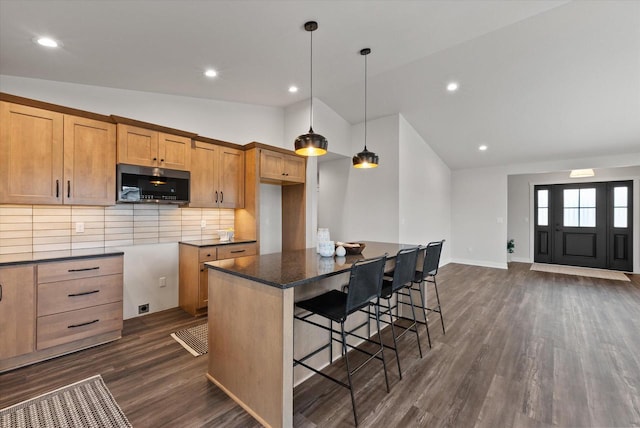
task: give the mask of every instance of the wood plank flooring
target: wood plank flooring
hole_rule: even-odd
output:
[[[443,267],[438,276],[447,332],[444,336],[436,317],[430,316],[433,349],[428,349],[425,330],[421,327],[424,357],[419,359],[414,335],[405,335],[399,342],[403,379],[399,380],[396,364],[387,351],[391,393],[386,393],[380,364],[374,360],[353,377],[361,427],[491,427],[640,426],[640,275],[631,275],[631,283],[530,271],[529,264],[511,263],[509,271],[454,264]],[[203,322],[175,309],[126,321],[122,340],[0,375],[0,408],[99,373],[134,427],[252,427],[260,425],[205,378],[207,356],[195,358],[169,337],[170,332]],[[354,425],[348,391],[317,376],[294,389],[294,422],[296,427],[348,427]],[[345,376],[343,363],[338,362],[326,370],[337,376]]]

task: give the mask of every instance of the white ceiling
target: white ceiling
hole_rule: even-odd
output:
[[[363,61],[358,51],[369,46],[369,119],[400,112],[452,169],[640,152],[640,1],[363,1],[104,1],[0,0],[0,74],[284,107],[309,97],[309,34],[302,29],[305,20],[318,20],[319,28],[314,34],[314,94],[352,124],[363,121]],[[32,38],[47,34],[63,42],[63,48],[52,52],[34,44]],[[453,95],[443,89],[451,78],[460,81],[461,89]],[[201,74],[207,66],[219,70],[219,77],[210,81]],[[302,88],[296,95],[286,92],[291,83]],[[478,144],[488,144],[488,152],[477,152]]]

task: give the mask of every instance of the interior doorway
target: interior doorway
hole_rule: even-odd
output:
[[[632,239],[633,235],[633,181],[614,181],[606,182],[543,185],[534,186],[534,262],[549,263],[629,271],[633,271]]]

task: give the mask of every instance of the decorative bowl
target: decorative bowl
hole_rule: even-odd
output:
[[[360,242],[360,243],[356,242],[354,243],[345,243],[342,245],[345,249],[347,255],[356,255],[361,254],[365,247],[365,243]]]

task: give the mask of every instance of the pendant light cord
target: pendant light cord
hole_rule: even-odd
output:
[[[312,129],[313,123],[313,31],[310,31],[310,91],[311,95],[310,106],[310,133],[313,133]]]
[[[364,150],[367,151],[367,145],[366,147],[367,137],[367,56],[369,55],[364,55],[365,59],[365,87],[364,108]]]

